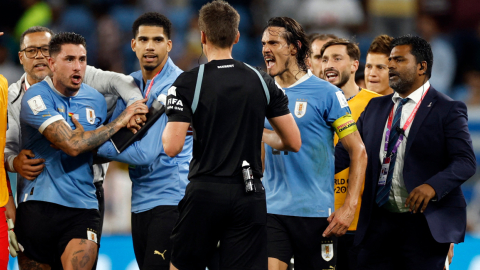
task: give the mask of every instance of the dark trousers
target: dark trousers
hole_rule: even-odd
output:
[[[424,215],[420,213],[415,214],[407,213],[392,213],[386,210],[377,207],[372,212],[372,216],[369,227],[359,247],[358,261],[357,269],[362,270],[406,270],[442,270],[444,266],[450,243],[440,243],[436,242],[431,233]]]
[[[168,270],[170,266],[171,250],[171,243],[170,236],[173,228],[178,218],[178,207],[175,205],[161,205],[147,211],[136,213],[132,213],[131,222],[132,220],[132,237],[135,256],[140,270]]]
[[[355,236],[355,232],[346,232],[348,233],[338,238],[337,251],[337,259],[336,270],[355,270],[357,261],[357,248],[353,246]]]

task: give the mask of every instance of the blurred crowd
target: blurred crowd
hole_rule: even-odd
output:
[[[455,99],[464,101],[468,105],[470,118],[480,121],[480,6],[476,0],[275,0],[227,0],[240,13],[241,19],[239,28],[241,35],[240,41],[233,49],[234,58],[256,66],[264,66],[261,50],[261,35],[268,18],[275,16],[289,16],[300,22],[308,33],[333,34],[358,41],[362,54],[361,62],[365,62],[366,53],[375,35],[386,34],[395,37],[406,34],[413,34],[421,36],[431,43],[434,56],[433,71],[431,81],[435,88]],[[173,23],[173,49],[169,55],[181,69],[187,70],[207,60],[202,57],[197,20],[198,10],[207,0],[2,0],[0,6],[0,28],[5,34],[0,40],[0,72],[12,83],[18,80],[24,72],[18,60],[19,38],[22,32],[34,25],[47,26],[56,32],[72,31],[82,35],[87,39],[88,63],[102,69],[128,74],[139,69],[137,60],[129,45],[132,38],[131,25],[138,16],[147,11],[156,11],[167,16]],[[106,208],[104,232],[108,233],[130,232],[130,184],[126,165],[115,163],[110,167],[105,184]],[[476,176],[465,185],[467,200],[480,202],[480,182]],[[469,217],[471,221],[469,228],[480,232],[480,215],[480,203],[472,203],[470,207]],[[480,146],[480,135],[472,134],[478,161]],[[474,128],[480,129],[480,124],[474,124]]]

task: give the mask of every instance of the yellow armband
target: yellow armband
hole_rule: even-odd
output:
[[[335,131],[339,138],[340,139],[358,130],[355,122],[351,114],[347,114],[337,119],[332,125],[334,127]]]

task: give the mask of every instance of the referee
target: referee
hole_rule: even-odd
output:
[[[301,145],[299,130],[288,108],[288,100],[283,91],[276,87],[274,80],[264,72],[260,72],[246,64],[232,59],[231,53],[234,44],[238,42],[240,35],[238,28],[240,18],[236,10],[224,1],[213,1],[203,6],[199,15],[199,25],[204,52],[209,62],[179,76],[168,92],[167,105],[167,113],[169,120],[162,138],[165,151],[171,158],[181,152],[189,125],[193,127],[193,157],[190,164],[189,181],[185,195],[179,204],[179,218],[172,234],[173,245],[172,252],[172,269],[204,269],[220,240],[220,265],[222,269],[267,269],[266,236],[266,207],[265,194],[261,181],[261,145],[264,119],[267,118],[279,135],[279,143],[282,149],[297,152]],[[247,192],[242,173],[242,164],[247,161],[253,172],[255,190]]]

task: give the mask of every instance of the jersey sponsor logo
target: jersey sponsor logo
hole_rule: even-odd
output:
[[[47,108],[41,96],[39,95],[36,96],[28,100],[27,102],[34,115],[36,115],[40,112],[46,110]]]
[[[97,242],[98,240],[97,235],[95,231],[89,228],[87,230],[87,239],[96,243],[99,243]]]
[[[295,111],[294,112],[296,117],[299,118],[303,117],[305,115],[308,103],[305,101],[296,101],[295,107]]]
[[[338,91],[337,90],[336,95],[338,100],[340,104],[341,108],[347,107],[348,105],[348,103],[343,93],[344,92]]]
[[[171,95],[176,96],[176,88],[175,86],[171,86],[168,90],[168,95]]]
[[[154,254],[157,255],[158,255],[162,256],[163,260],[165,260],[165,256],[164,256],[167,250],[163,250],[165,251],[162,253],[157,250],[154,250]]]
[[[322,257],[325,261],[329,261],[333,258],[334,254],[333,243],[331,242],[329,243],[322,243],[321,247],[322,253]]]
[[[173,97],[169,97],[167,100],[167,110],[171,110],[171,109],[179,111],[183,111],[183,102],[179,99]]]
[[[95,112],[94,110],[90,108],[86,108],[86,118],[88,122],[88,123],[93,124],[95,123],[96,115],[95,117]]]
[[[228,64],[230,65],[225,65],[217,66],[218,69],[227,68],[233,68],[234,66],[234,64]]]

